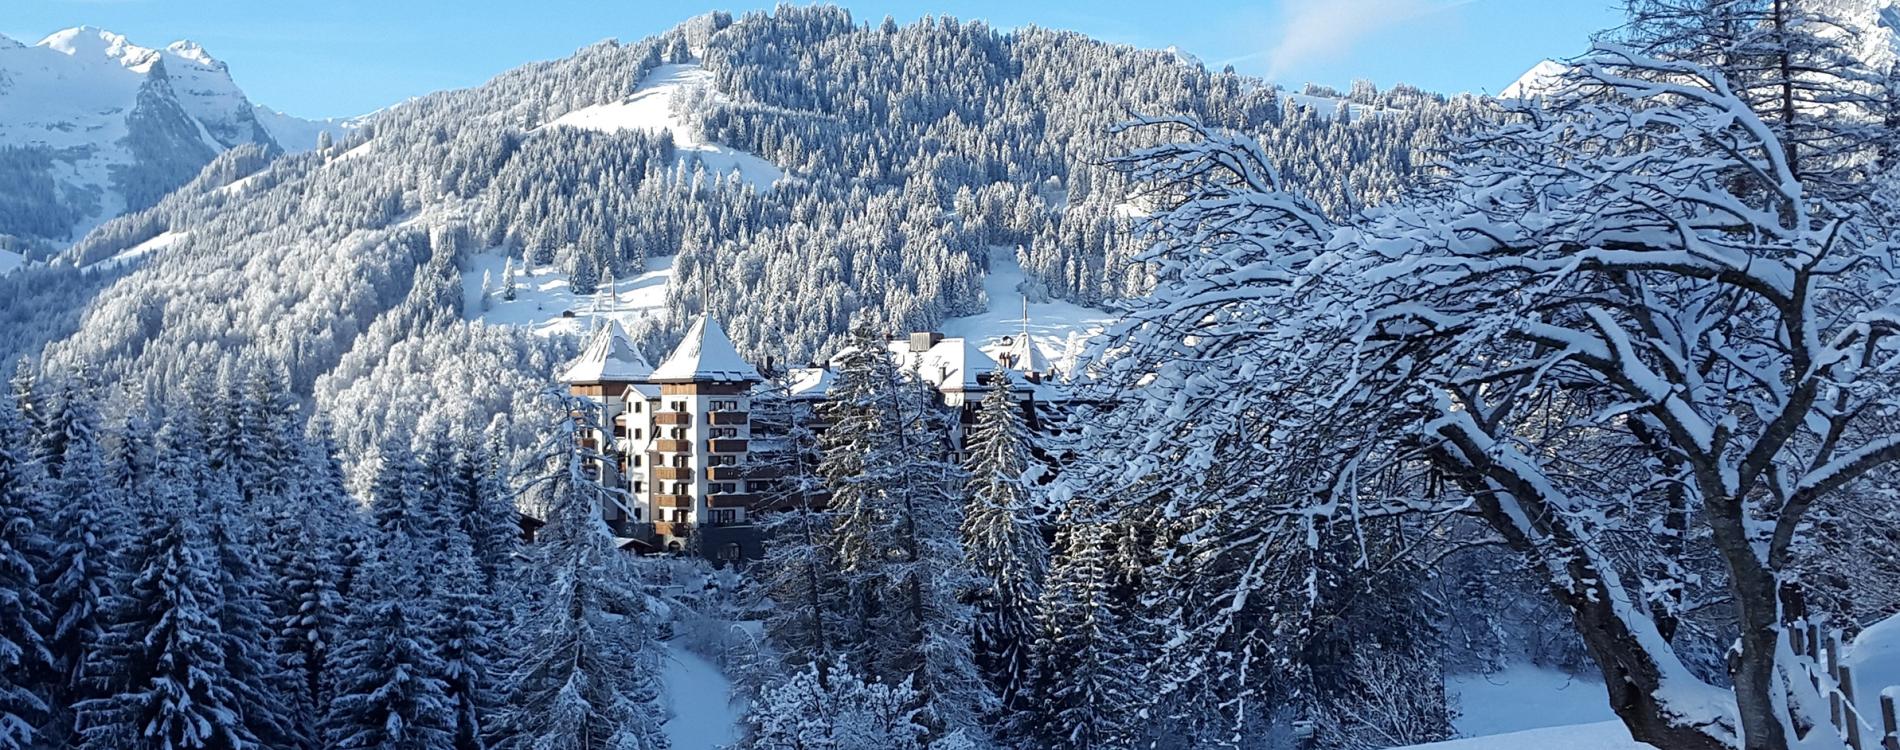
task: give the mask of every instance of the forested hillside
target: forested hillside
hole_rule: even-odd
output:
[[[735,18],[709,14],[652,39],[594,44],[565,59],[524,66],[477,88],[429,95],[384,113],[346,141],[273,160],[263,151],[235,148],[154,208],[109,222],[69,249],[65,259],[80,266],[121,257],[119,279],[46,268],[0,280],[0,318],[14,335],[0,356],[37,355],[42,367],[94,363],[102,375],[155,389],[241,353],[284,364],[297,393],[315,396],[323,410],[363,421],[338,430],[351,454],[373,443],[384,424],[444,426],[484,422],[546,377],[564,344],[464,323],[456,274],[474,251],[497,251],[566,271],[581,294],[602,276],[638,274],[648,256],[679,255],[668,305],[677,314],[712,304],[746,354],[792,362],[826,352],[860,309],[884,330],[920,329],[984,307],[982,280],[990,246],[1017,247],[1036,288],[1024,291],[1097,304],[1143,290],[1148,280],[1125,262],[1138,247],[1125,225],[1141,212],[1102,161],[1128,145],[1110,126],[1136,114],[1188,115],[1251,133],[1289,153],[1286,172],[1334,211],[1396,195],[1445,130],[1471,118],[1480,105],[1406,90],[1353,92],[1353,109],[1285,107],[1277,91],[1255,80],[1203,69],[1173,54],[1105,44],[1072,33],[1031,29],[1010,33],[948,19],[866,25],[839,9],[819,6]],[[549,124],[566,113],[626,100],[659,65],[701,64],[715,83],[680,96],[676,112],[709,140],[771,160],[788,174],[768,189],[712,172],[665,134],[635,129],[609,133]],[[677,332],[676,314],[635,333],[658,345]]]

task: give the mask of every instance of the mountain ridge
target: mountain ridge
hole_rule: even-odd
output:
[[[0,210],[0,242],[44,254],[119,214],[146,207],[191,178],[217,154],[242,146],[294,152],[314,147],[317,132],[347,133],[349,122],[320,122],[280,115],[264,118],[231,76],[229,67],[196,42],[181,39],[162,47],[142,46],[117,33],[90,25],[59,30],[30,45],[9,37],[0,43],[0,152],[0,197],[19,198],[15,210]]]

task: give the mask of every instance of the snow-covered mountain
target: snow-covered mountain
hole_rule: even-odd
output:
[[[1536,64],[1499,92],[1498,96],[1502,99],[1526,99],[1546,92],[1555,85],[1570,68],[1563,63],[1555,60],[1546,59]]]
[[[0,209],[0,238],[65,243],[109,218],[146,207],[193,176],[219,152],[249,144],[269,151],[309,149],[315,145],[317,132],[327,129],[340,136],[350,123],[308,121],[264,109],[251,102],[232,79],[226,66],[196,43],[180,40],[162,48],[143,47],[118,34],[92,27],[76,27],[54,33],[32,46],[0,35],[0,195],[9,209]]]

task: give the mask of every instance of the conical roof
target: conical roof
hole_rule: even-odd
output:
[[[706,314],[696,319],[677,348],[652,372],[649,381],[659,383],[720,382],[758,382],[764,379],[753,366],[738,354],[734,345],[717,320]]]
[[[590,385],[606,383],[631,383],[644,380],[653,372],[653,368],[633,345],[625,331],[617,322],[609,321],[606,325],[596,328],[582,354],[574,360],[560,376],[562,382],[572,385]]]
[[[1035,344],[1030,336],[1025,334],[1011,337],[1007,344],[1001,344],[985,349],[995,360],[1004,366],[1022,373],[1050,373],[1054,368],[1040,346]]]

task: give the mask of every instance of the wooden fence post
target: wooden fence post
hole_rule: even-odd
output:
[[[1882,718],[1883,736],[1881,746],[1883,750],[1900,750],[1900,720],[1897,720],[1895,701],[1893,697],[1884,690],[1880,696],[1880,711]]]
[[[1841,701],[1846,705],[1843,714],[1845,725],[1845,731],[1849,746],[1856,750],[1865,750],[1861,730],[1861,715],[1856,704],[1852,670],[1851,666],[1843,665],[1839,667],[1839,681]]]
[[[1829,634],[1826,664],[1828,674],[1835,684],[1837,689],[1829,691],[1830,718],[1837,729],[1844,729],[1847,721],[1851,720],[1843,706],[1842,695],[1838,688],[1845,682],[1842,678],[1842,666],[1840,662],[1840,644],[1837,636]]]

